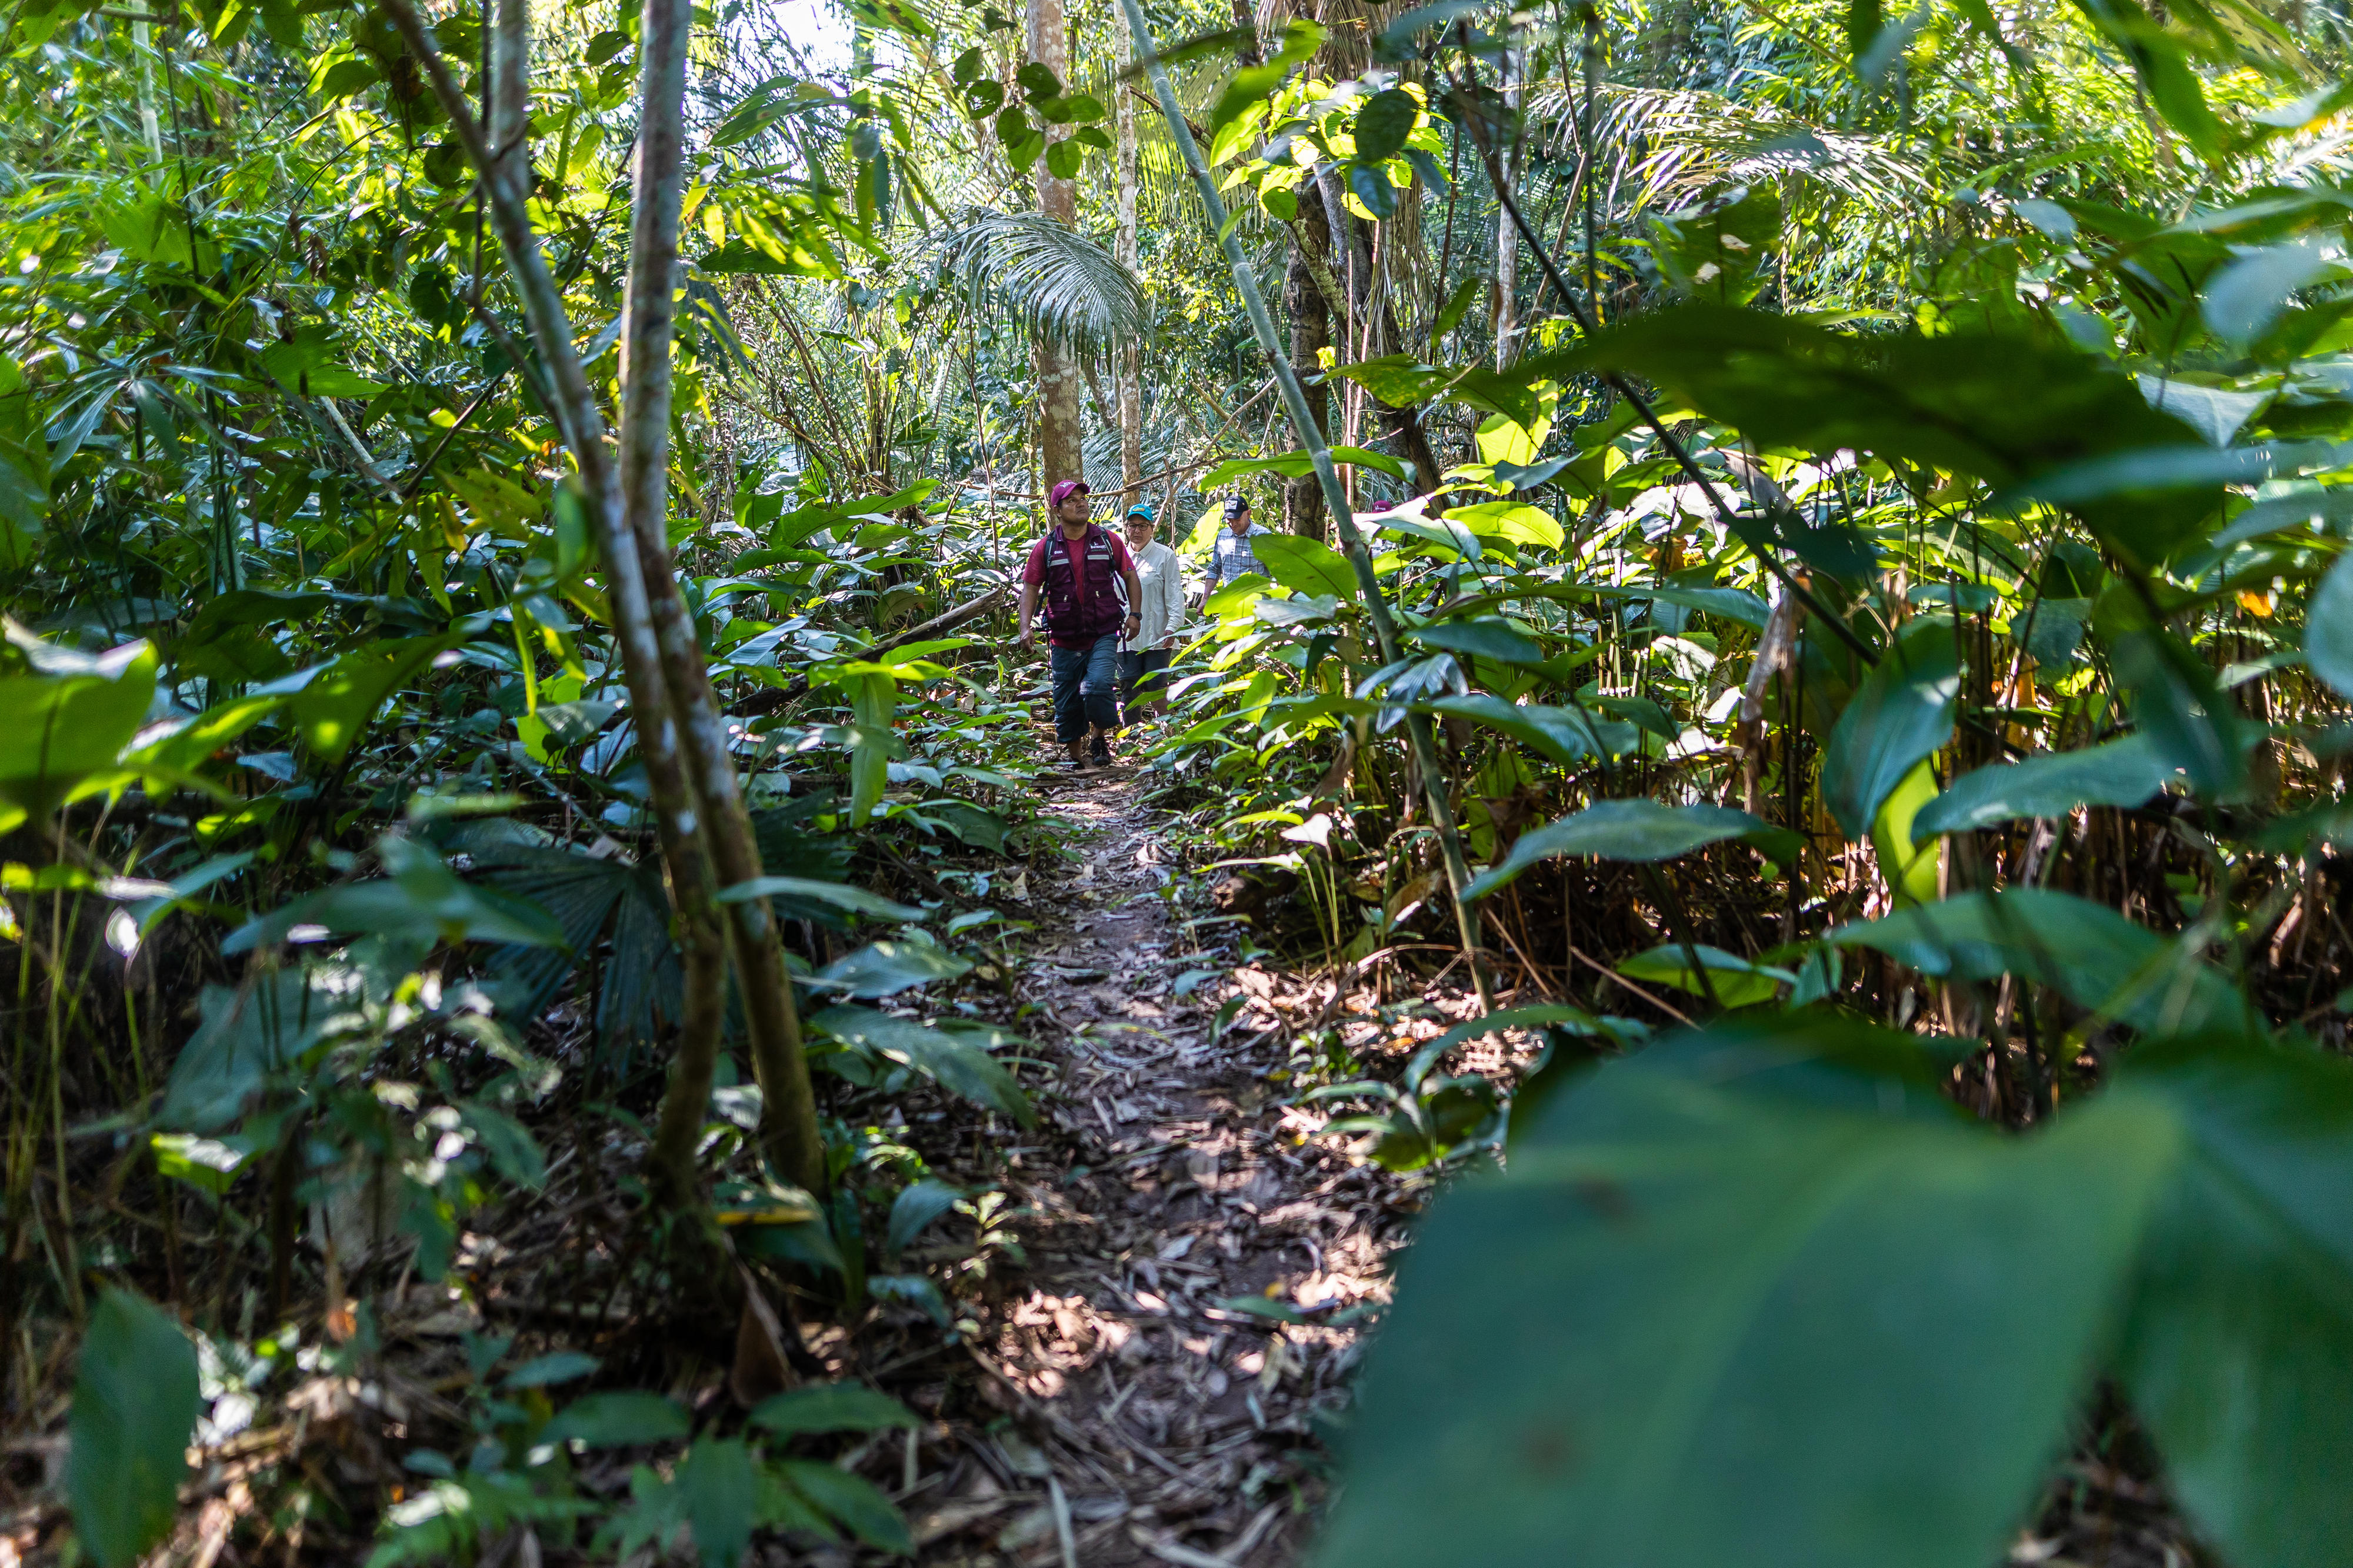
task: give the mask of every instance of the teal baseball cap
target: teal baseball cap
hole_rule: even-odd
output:
[[[1126,518],[1141,517],[1147,521],[1156,521],[1156,517],[1153,508],[1145,501],[1139,500],[1130,506],[1124,514]]]

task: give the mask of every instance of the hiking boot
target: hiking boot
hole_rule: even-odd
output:
[[[1101,767],[1111,765],[1113,759],[1105,731],[1098,730],[1093,733],[1090,755],[1094,765]]]
[[[1087,765],[1086,745],[1083,739],[1075,739],[1068,743],[1065,766],[1068,771],[1083,771]]]

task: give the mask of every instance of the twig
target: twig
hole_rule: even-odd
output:
[[[1050,1473],[1047,1479],[1051,1510],[1061,1557],[1062,1568],[1079,1568],[1071,1509],[1067,1497],[1057,1477]]]
[[[1572,944],[1567,948],[1572,956],[1626,988],[1641,998],[1688,1026],[1697,1026],[1689,1016],[1631,980],[1593,959]]]

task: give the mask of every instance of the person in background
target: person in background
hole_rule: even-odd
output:
[[[1119,655],[1124,722],[1132,725],[1158,709],[1166,669],[1176,647],[1185,605],[1181,563],[1173,548],[1155,542],[1156,521],[1153,507],[1140,500],[1129,507],[1124,521],[1125,538],[1142,591],[1134,604],[1140,626]]]
[[[1264,573],[1250,541],[1271,531],[1251,522],[1250,503],[1244,495],[1230,493],[1223,503],[1225,526],[1211,542],[1204,580],[1203,598],[1246,574]]]
[[[1141,586],[1128,549],[1115,535],[1089,521],[1091,492],[1084,481],[1068,480],[1055,484],[1049,496],[1049,512],[1056,525],[1033,546],[1025,563],[1018,634],[1023,648],[1034,647],[1032,621],[1042,599],[1050,641],[1053,709],[1058,734],[1073,770],[1110,763],[1109,731],[1117,725],[1116,668],[1120,638],[1137,635]]]

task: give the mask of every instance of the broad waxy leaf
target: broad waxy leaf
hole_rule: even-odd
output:
[[[1427,705],[1433,711],[1465,718],[1511,734],[1566,767],[1609,760],[1634,750],[1641,743],[1637,726],[1599,718],[1580,709],[1550,705],[1513,703],[1491,693],[1477,692],[1436,698]]]
[[[208,1132],[233,1121],[272,1074],[285,1068],[323,1038],[364,1021],[361,998],[351,977],[340,973],[290,966],[275,970],[254,984],[240,987],[206,986],[200,997],[201,1025],[174,1062],[158,1120],[165,1126]]]
[[[995,1030],[955,1030],[851,1005],[838,1005],[822,1010],[808,1020],[808,1026],[858,1049],[870,1052],[924,1074],[946,1089],[987,1108],[1005,1113],[1025,1126],[1034,1121],[1034,1110],[1009,1072],[990,1055],[983,1041],[994,1042],[999,1036]]]
[[[895,902],[863,889],[846,884],[793,877],[763,877],[723,889],[716,897],[720,903],[744,902],[760,899],[772,899],[815,904],[883,920],[919,921],[925,912],[919,908]]]
[[[854,674],[847,679],[859,739],[851,750],[849,767],[852,789],[849,820],[853,826],[866,826],[879,804],[887,783],[892,735],[892,721],[897,703],[898,685],[891,675],[871,671]]]
[[[776,1474],[828,1519],[847,1529],[855,1538],[887,1553],[912,1556],[913,1548],[905,1522],[881,1489],[863,1477],[822,1462],[786,1459],[776,1464]]]
[[[2135,1408],[2163,1452],[2171,1486],[2207,1536],[2241,1568],[2292,1568],[2333,1559],[2353,1537],[2353,1496],[2343,1484],[2343,1413],[2353,1397],[2353,1074],[2339,1057],[2228,1038],[2144,1044],[2125,1054],[2116,1092],[2161,1099],[2187,1132],[2182,1162],[2158,1203],[2117,1365]]]
[[[26,674],[0,678],[0,832],[30,816],[43,819],[87,779],[114,770],[118,756],[144,721],[156,689],[157,655],[143,639],[95,657],[39,644],[28,651],[35,668]]]
[[[2341,696],[2353,697],[2353,554],[2339,555],[2312,596],[2305,631],[2305,652],[2309,668]]]
[[[2000,1556],[2063,1436],[2174,1142],[2167,1119],[2140,1104],[2100,1101],[2027,1141],[1954,1121],[1924,1088],[1892,1077],[1831,1089],[1821,1068],[1766,1068],[1718,1037],[1699,1037],[1612,1062],[1558,1093],[1514,1144],[1507,1176],[1465,1182],[1440,1201],[1400,1271],[1398,1300],[1366,1363],[1347,1487],[1316,1560],[1354,1568],[1464,1561],[1512,1568],[1568,1562],[1664,1568],[1978,1568]]]
[[[1921,621],[1913,623],[1886,650],[1842,711],[1831,733],[1822,764],[1822,795],[1834,817],[1851,840],[1865,837],[1883,805],[1915,767],[1949,742],[1959,680],[1959,662],[1949,623]]]
[[[833,1383],[808,1386],[768,1398],[753,1410],[749,1417],[752,1424],[781,1437],[807,1434],[847,1431],[868,1432],[920,1426],[922,1420],[898,1401],[857,1383]]]
[[[687,1413],[673,1401],[654,1394],[632,1392],[593,1393],[567,1405],[540,1432],[541,1440],[552,1443],[576,1441],[589,1447],[634,1446],[676,1440],[689,1436],[691,1426]]]
[[[2007,336],[1958,332],[1938,337],[1850,335],[1787,316],[1696,304],[1646,314],[1606,332],[1588,348],[1522,361],[1515,373],[1556,376],[1605,367],[1652,377],[1759,444],[1826,453],[1852,447],[2006,484],[2021,483],[2044,470],[2106,454],[2174,449],[2211,450],[2189,426],[2152,408],[2132,382],[2065,349]],[[2127,560],[2152,566],[2190,542],[2220,507],[2212,479],[2117,479],[2110,493],[2076,503],[2093,531]]]
[[[1424,646],[1485,658],[1510,665],[1527,666],[1543,664],[1547,656],[1543,647],[1503,619],[1491,617],[1478,620],[1440,623],[1414,628],[1407,634],[1411,641]]]
[[[1894,907],[1899,909],[1933,900],[1938,892],[1941,845],[1936,837],[1915,842],[1917,813],[1936,796],[1936,784],[1931,765],[1926,759],[1914,766],[1881,805],[1872,826],[1872,838],[1880,875],[1889,889]]]
[[[1715,947],[1699,942],[1689,954],[1679,942],[1669,942],[1627,958],[1617,964],[1617,972],[1632,979],[1662,983],[1696,996],[1713,995],[1726,1008],[1738,1008],[1772,1001],[1782,984],[1795,984],[1796,976],[1785,970],[1761,965]],[[1705,984],[1691,964],[1694,954],[1705,976]]]
[[[2247,1005],[2226,974],[2110,909],[2073,895],[2037,888],[1967,893],[1836,930],[1827,939],[1834,944],[1871,947],[1925,974],[1983,983],[2009,973],[2049,986],[2083,1008],[2100,1011],[2148,1033],[2173,1033],[2210,1028],[2244,1029],[2251,1021]]]
[[[1345,557],[1320,541],[1274,533],[1253,542],[1253,549],[1268,575],[1277,584],[1298,594],[1353,600],[1359,596],[1360,587],[1356,574]]]
[[[1356,156],[1366,163],[1388,159],[1402,151],[1416,124],[1421,105],[1411,94],[1393,87],[1371,96],[1358,112],[1353,125]]]
[[[1570,855],[1642,862],[1666,860],[1724,839],[1741,838],[1778,857],[1793,854],[1792,835],[1743,811],[1707,805],[1669,805],[1645,798],[1606,800],[1519,837],[1504,861],[1474,879],[1465,891],[1465,898],[1480,898],[1496,890],[1541,860]]]
[[[564,947],[565,932],[543,909],[498,888],[460,879],[428,846],[396,835],[385,835],[379,846],[389,877],[332,887],[297,900],[237,929],[223,943],[224,952],[245,952],[283,942],[300,927],[315,926],[337,934],[371,933],[417,941],[427,947],[438,942],[487,942],[524,946]]]
[[[935,1220],[951,1211],[965,1195],[961,1190],[934,1179],[926,1178],[910,1184],[893,1201],[886,1230],[886,1250],[893,1256],[902,1251]]]
[[[2193,792],[2208,795],[2226,795],[2244,785],[2249,752],[2260,734],[2240,712],[2233,700],[2217,685],[2211,670],[2197,654],[2170,633],[2132,630],[2116,638],[2113,652],[2118,682],[2126,689],[2136,722],[2166,763],[2183,772]]]
[[[703,1568],[734,1568],[743,1559],[755,1524],[759,1490],[754,1462],[744,1441],[704,1438],[690,1448],[671,1482],[679,1511],[690,1529]]]
[[[1314,471],[1313,455],[1304,448],[1267,458],[1229,459],[1208,470],[1197,482],[1204,491],[1215,491],[1247,475],[1271,472],[1293,479],[1303,478]],[[1335,465],[1368,468],[1403,480],[1409,472],[1397,458],[1357,447],[1340,445],[1327,448]]]
[[[1585,590],[1599,596],[1652,600],[1722,616],[1762,631],[1771,613],[1771,606],[1761,597],[1746,590],[1670,586],[1626,587],[1588,584]]]
[[[1500,501],[1451,508],[1445,514],[1449,521],[1461,523],[1481,537],[1500,538],[1512,542],[1559,549],[1564,542],[1565,532],[1557,520],[1539,508],[1524,502]]]
[[[873,942],[829,964],[814,978],[823,984],[858,997],[881,997],[938,980],[956,977],[971,971],[972,963],[926,943],[895,941]]]
[[[65,1479],[79,1542],[104,1568],[120,1568],[136,1562],[169,1531],[177,1511],[177,1489],[186,1472],[185,1449],[203,1405],[196,1352],[175,1321],[136,1294],[111,1289],[101,1296],[83,1340],[69,1426],[70,1442]]]
[[[291,689],[286,704],[291,719],[312,752],[329,763],[343,760],[394,691],[459,638],[445,637],[373,644],[342,656]]]
[[[2021,818],[2063,816],[2083,805],[2137,806],[2160,790],[2172,773],[2148,738],[2134,735],[2076,751],[2039,754],[2013,763],[1988,765],[1959,776],[1914,817],[1911,830],[1915,839],[1971,830]]]

